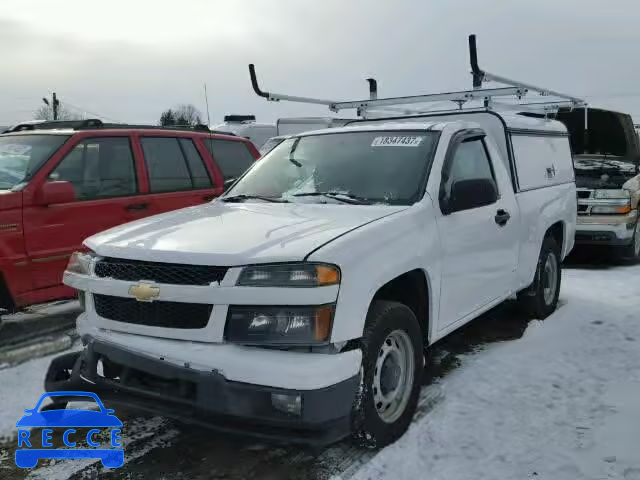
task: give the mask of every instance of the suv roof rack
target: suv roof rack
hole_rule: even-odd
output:
[[[199,124],[192,126],[164,126],[137,124],[113,123],[107,123],[103,122],[99,119],[87,119],[83,120],[59,121],[31,121],[18,124],[1,133],[7,133],[23,131],[38,130],[65,129],[81,130],[94,129],[139,129],[162,130],[194,131],[235,136],[233,133],[214,130],[209,129],[207,125]]]
[[[103,122],[98,119],[88,119],[84,120],[59,120],[55,121],[41,120],[26,121],[13,126],[2,133],[4,133],[24,131],[50,129],[76,129],[86,127],[94,128],[102,126]]]
[[[369,111],[377,111],[382,113],[393,112],[401,112],[407,115],[434,112],[433,104],[450,101],[456,104],[458,108],[450,108],[446,110],[464,110],[465,104],[474,101],[481,101],[483,109],[506,109],[518,111],[536,111],[544,114],[553,113],[562,107],[577,108],[585,108],[585,129],[586,125],[588,103],[585,100],[549,89],[514,80],[487,72],[479,67],[476,42],[476,36],[472,34],[468,39],[472,79],[472,90],[385,98],[379,98],[377,92],[377,80],[368,78],[369,88],[369,99],[350,101],[340,101],[308,97],[294,96],[264,91],[259,86],[254,64],[249,65],[250,78],[254,92],[269,101],[286,101],[324,105],[331,111],[336,113],[342,110],[355,109],[359,117],[366,118]],[[544,97],[543,101],[523,102],[524,97],[533,95]],[[496,82],[504,85],[496,88],[482,88],[484,82]],[[431,104],[431,107],[410,108],[409,105]],[[511,99],[521,103],[510,103],[502,99]],[[477,105],[469,108],[478,109]]]

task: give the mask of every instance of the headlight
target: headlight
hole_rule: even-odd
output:
[[[319,263],[291,263],[289,264],[269,264],[248,266],[243,269],[237,281],[237,285],[242,286],[287,287],[313,287],[340,284],[340,272],[337,266]]]
[[[594,196],[595,199],[630,199],[630,193],[628,190],[620,189],[618,190],[596,190]]]
[[[247,344],[296,345],[310,345],[326,343],[329,339],[334,311],[334,304],[319,306],[229,306],[225,331],[226,341]]]
[[[629,204],[622,206],[607,206],[609,205],[603,206],[604,205],[598,206],[594,206],[590,209],[592,214],[626,214],[630,212],[631,208]]]
[[[88,275],[90,272],[90,268],[92,260],[96,257],[95,253],[91,252],[74,252],[70,258],[67,266],[66,271],[79,274]]]

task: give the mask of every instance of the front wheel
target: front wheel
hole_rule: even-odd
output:
[[[543,243],[537,265],[534,282],[530,287],[518,294],[518,302],[526,314],[535,318],[544,319],[554,312],[557,306],[561,283],[560,250],[553,238],[546,236]]]
[[[633,261],[640,261],[640,220],[635,224],[634,234],[631,243],[627,246],[621,247],[619,253],[622,258]]]
[[[390,301],[374,301],[367,316],[365,329],[360,345],[363,355],[360,387],[352,411],[352,436],[359,445],[371,448],[379,448],[391,443],[400,437],[408,428],[415,412],[420,388],[423,365],[423,344],[421,330],[413,311],[404,304]]]

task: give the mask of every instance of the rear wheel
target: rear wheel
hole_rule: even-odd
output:
[[[360,346],[363,354],[361,380],[360,388],[353,407],[352,416],[352,436],[359,445],[371,448],[380,448],[396,440],[406,431],[414,415],[420,388],[420,382],[423,366],[423,344],[421,330],[413,311],[401,303],[389,301],[374,301],[368,314],[365,329]]]
[[[557,306],[561,283],[560,250],[553,238],[549,236],[544,239],[537,265],[534,282],[530,287],[518,294],[518,301],[525,313],[535,318],[544,319],[554,312]]]

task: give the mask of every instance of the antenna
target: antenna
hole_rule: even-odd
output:
[[[205,147],[208,147],[209,151],[211,152],[213,148],[213,131],[211,131],[211,124],[209,106],[207,88],[206,82],[203,84],[204,88],[204,93],[206,109],[207,117],[207,128],[209,131],[209,142],[208,146],[205,141]],[[220,193],[224,193],[224,182],[223,185],[223,191]]]
[[[208,84],[204,83],[204,94],[206,107],[207,119],[207,125],[209,129],[211,126],[208,97],[207,90],[207,85]]]

